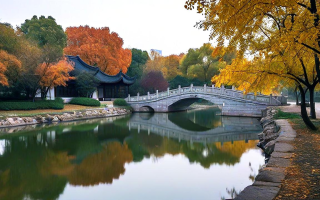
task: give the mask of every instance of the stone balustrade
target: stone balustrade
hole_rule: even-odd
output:
[[[182,89],[180,85],[177,89],[169,89],[169,88],[165,91],[161,92],[157,92],[153,94],[148,93],[148,95],[141,96],[138,94],[136,96],[125,98],[128,103],[138,102],[151,101],[155,101],[170,97],[178,96],[188,94],[202,94],[219,96],[226,97],[230,97],[234,99],[238,99],[249,100],[253,101],[260,102],[270,105],[280,105],[288,103],[286,97],[282,96],[262,95],[263,94],[256,95],[253,93],[244,94],[244,91],[236,90],[233,86],[232,89],[227,89],[222,85],[219,89],[213,85],[212,87],[205,85],[203,87],[199,86],[193,86],[192,84],[188,87],[183,87]]]

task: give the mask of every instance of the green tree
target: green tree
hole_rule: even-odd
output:
[[[134,76],[138,79],[140,79],[142,76],[144,67],[146,63],[149,58],[148,53],[145,51],[141,51],[143,50],[133,48],[131,51],[132,53],[132,61],[130,66],[128,69],[127,75],[130,76]]]
[[[20,45],[19,44],[19,38],[16,34],[14,30],[10,24],[6,23],[0,23],[0,49],[3,50],[4,50],[11,54],[15,54],[18,50]]]
[[[87,72],[83,72],[79,73],[79,71],[76,76],[76,81],[75,79],[76,87],[76,88],[80,97],[90,97],[96,89],[100,82],[99,81],[97,78],[95,78],[93,74]]]
[[[63,49],[66,45],[67,37],[64,31],[61,26],[57,24],[54,18],[50,16],[47,18],[43,16],[38,18],[35,14],[30,21],[27,18],[20,28],[22,33],[24,33],[26,38],[37,42],[38,45],[42,50],[44,58],[47,62],[54,62],[61,58],[63,54]]]
[[[220,68],[225,68],[226,64],[230,64],[235,56],[235,51],[227,51],[223,48],[218,47],[214,48],[210,43],[205,43],[198,49],[189,49],[188,53],[182,58],[181,64],[180,68],[183,73],[190,79],[196,78],[206,83],[210,81],[211,77],[218,74]]]

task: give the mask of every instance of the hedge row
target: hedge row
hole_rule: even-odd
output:
[[[129,104],[123,99],[116,99],[113,101],[113,105],[116,106],[126,106]]]
[[[72,98],[70,102],[68,103],[71,104],[81,105],[88,106],[100,106],[100,102],[97,100],[91,98],[79,97],[75,97],[77,98]]]
[[[0,102],[0,110],[27,110],[46,109],[63,109],[64,107],[63,100],[59,98],[55,99],[57,100],[44,100],[32,102],[22,102],[24,101],[18,102]]]

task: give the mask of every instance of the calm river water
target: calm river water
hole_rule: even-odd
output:
[[[259,121],[255,118],[223,117],[217,115],[219,111],[214,109],[208,109],[166,114],[162,113],[153,114],[139,113],[128,116],[74,122],[55,125],[20,127],[8,129],[0,129],[0,200],[42,199],[83,200],[101,200],[199,200],[232,198],[235,194],[253,182],[260,166],[264,164],[264,158],[260,149],[256,148],[257,140],[257,133],[261,132]]]

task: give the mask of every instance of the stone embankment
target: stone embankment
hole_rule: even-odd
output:
[[[31,125],[35,124],[50,123],[55,123],[72,121],[79,120],[88,119],[101,118],[114,116],[123,115],[131,113],[131,111],[126,109],[118,108],[112,108],[108,109],[94,109],[82,111],[74,111],[73,113],[69,113],[69,112],[57,115],[52,115],[48,114],[44,115],[39,115],[31,117],[9,117],[3,120],[0,120],[0,128],[16,126]]]
[[[285,177],[285,169],[291,165],[290,159],[293,155],[294,148],[292,144],[296,136],[296,131],[292,129],[290,125],[287,120],[274,120],[273,117],[276,112],[277,111],[272,108],[265,111],[261,123],[263,127],[263,132],[259,134],[259,142],[258,146],[264,151],[266,164],[259,170],[259,174],[257,175],[253,184],[245,188],[234,200],[250,200],[254,199],[265,200],[270,200],[274,199],[280,190],[281,182]]]

